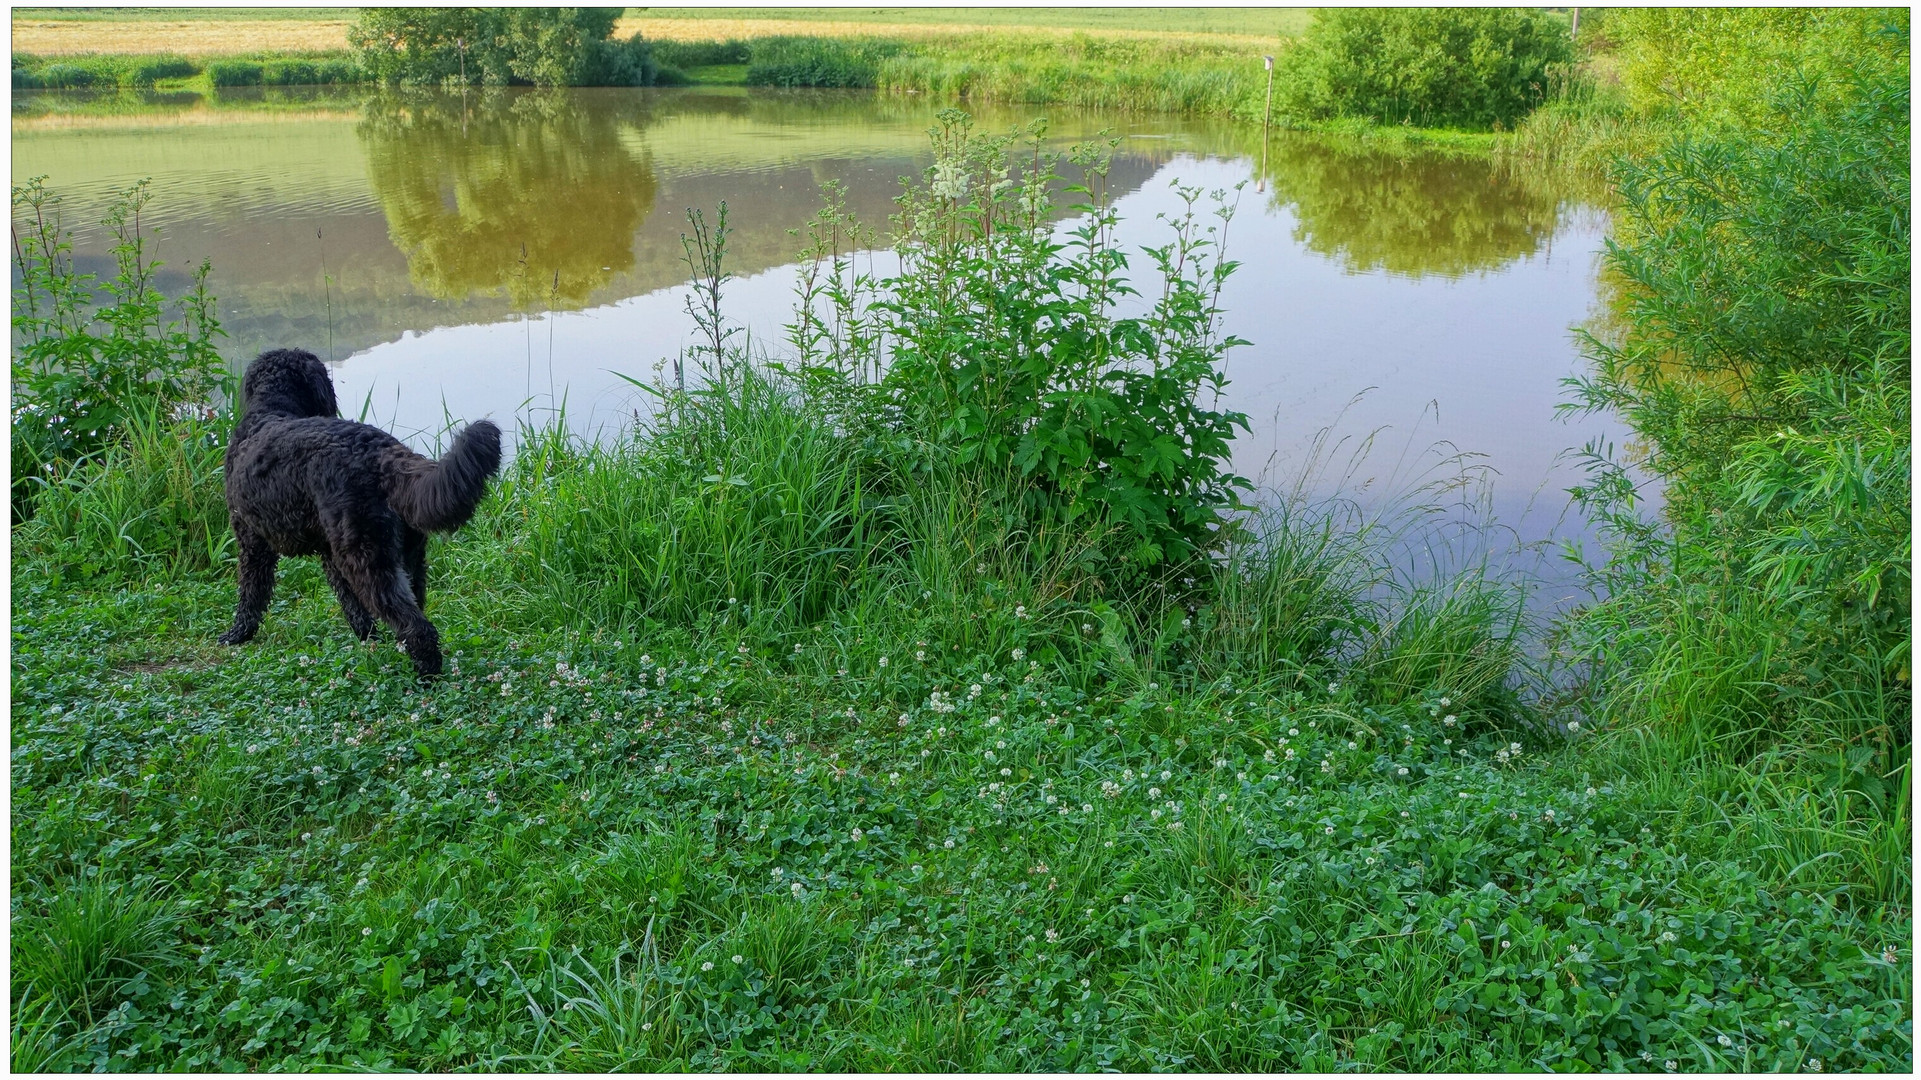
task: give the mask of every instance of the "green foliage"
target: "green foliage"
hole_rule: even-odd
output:
[[[753,44],[743,40],[731,39],[724,41],[662,41],[654,44],[654,54],[659,64],[683,69],[721,65],[745,65],[751,62]]]
[[[82,56],[49,62],[37,57],[14,55],[12,67],[12,85],[17,89],[64,89],[97,87],[150,88],[159,80],[188,78],[198,74],[202,68],[195,62],[182,57],[169,55],[113,56]]]
[[[114,236],[115,276],[103,282],[75,268],[71,239],[60,220],[60,199],[37,177],[13,188],[18,281],[13,303],[12,507],[15,522],[31,515],[35,494],[48,485],[74,482],[72,467],[118,443],[132,421],[203,410],[228,389],[229,374],[213,343],[222,333],[205,283],[209,269],[205,262],[196,270],[190,290],[178,300],[179,319],[167,318],[164,298],[151,283],[161,264],[148,257],[141,219],[148,197],[145,180],[125,191],[103,220]]]
[[[244,87],[261,85],[264,75],[265,65],[258,61],[239,59],[224,59],[211,62],[207,65],[206,72],[212,87]]]
[[[795,37],[770,37],[751,41],[745,79],[748,85],[763,86],[833,88],[870,88],[878,85],[879,64],[900,51],[900,46],[892,42]]]
[[[1199,190],[1182,190],[1187,210],[1169,221],[1175,233],[1166,246],[1146,250],[1164,286],[1144,318],[1120,318],[1114,308],[1134,291],[1125,279],[1126,257],[1112,241],[1117,216],[1104,194],[1109,144],[1074,151],[1087,182],[1068,189],[1086,199],[1084,219],[1065,242],[1055,240],[1049,212],[1056,160],[1041,150],[1038,129],[1026,140],[975,137],[964,113],[943,112],[925,187],[909,187],[900,200],[900,273],[878,284],[877,327],[892,343],[884,362],[858,357],[858,366],[886,367],[881,387],[926,467],[941,459],[989,474],[1015,472],[1032,483],[1028,519],[1036,527],[1116,529],[1088,552],[1088,572],[1124,578],[1164,563],[1179,567],[1220,548],[1245,481],[1225,470],[1230,439],[1247,418],[1201,404],[1223,385],[1220,361],[1239,340],[1220,334],[1219,290],[1236,265],[1219,254],[1230,210],[1222,194],[1211,225],[1195,210]]]
[[[33,518],[14,531],[15,551],[40,560],[54,575],[134,577],[196,573],[231,565],[233,543],[224,491],[224,453],[232,422],[232,415],[211,410],[183,416],[138,409],[125,417],[115,441],[60,470],[36,493]]]
[[[1616,410],[1643,439],[1639,465],[1660,479],[1667,506],[1663,528],[1639,520],[1634,478],[1592,446],[1593,480],[1578,492],[1615,533],[1606,600],[1579,623],[1589,655],[1602,663],[1601,703],[1690,751],[1738,762],[1769,746],[1860,748],[1878,776],[1905,777],[1910,735],[1911,538],[1909,93],[1906,73],[1868,62],[1864,71],[1810,84],[1786,77],[1761,127],[1700,129],[1621,169],[1617,236],[1607,260],[1617,283],[1616,328],[1589,341],[1596,370],[1576,386],[1581,407]]]
[[[833,428],[831,421],[797,401],[775,377],[751,370],[715,371],[718,380],[669,399],[652,429],[637,429],[611,448],[580,445],[555,431],[526,441],[479,526],[512,538],[504,575],[525,591],[523,603],[563,621],[582,617],[613,627],[643,620],[682,625],[719,616],[764,619],[786,626],[806,625],[842,605],[872,555],[873,537],[884,529],[886,504],[875,495],[858,447]]]
[[[1618,49],[1620,81],[1630,106],[1642,114],[1693,123],[1784,126],[1806,102],[1781,96],[1781,88],[1799,82],[1811,87],[1816,102],[1828,107],[1849,96],[1848,82],[1842,73],[1870,68],[1907,78],[1909,13],[1902,8],[1758,7],[1754,8],[1625,8],[1610,12],[1605,32]]]
[[[1565,25],[1540,10],[1479,8],[1338,8],[1318,12],[1304,37],[1278,60],[1275,109],[1294,118],[1315,121],[1346,117],[1367,119],[1375,123],[1477,129],[1513,126],[1548,97],[1551,73],[1574,59]]]
[[[1133,113],[1170,112],[1260,120],[1265,82],[1258,57],[1245,47],[1184,40],[1098,38],[1081,34],[1056,39],[977,34],[921,43],[908,43],[878,65],[878,85],[887,91],[923,93],[951,100],[1039,105],[1056,104]]]
[[[621,8],[364,8],[347,34],[359,64],[379,82],[429,86],[446,84],[567,86],[651,84],[655,70],[648,46],[636,38],[621,43],[608,40]]]

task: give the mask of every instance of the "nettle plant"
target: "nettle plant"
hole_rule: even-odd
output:
[[[13,189],[15,265],[20,277],[13,298],[12,420],[14,465],[13,502],[16,521],[30,511],[32,484],[54,482],[73,464],[107,449],[133,424],[144,420],[208,416],[226,393],[231,376],[214,343],[222,333],[207,286],[209,265],[203,262],[193,274],[191,287],[178,300],[179,318],[167,318],[164,298],[152,283],[162,264],[148,257],[141,219],[149,194],[144,179],[120,195],[102,221],[113,238],[114,276],[104,281],[75,267],[72,238],[60,221],[60,198],[38,176]]]
[[[1235,428],[1247,429],[1245,414],[1217,409],[1226,350],[1245,341],[1221,333],[1220,290],[1237,265],[1224,257],[1224,229],[1233,212],[1228,192],[1214,191],[1212,214],[1200,210],[1201,190],[1178,188],[1185,210],[1163,217],[1174,231],[1168,244],[1143,249],[1161,279],[1161,291],[1141,315],[1121,315],[1121,304],[1138,295],[1125,276],[1130,263],[1116,241],[1117,216],[1105,184],[1114,140],[1078,145],[1066,156],[1083,180],[1064,187],[1077,218],[1064,233],[1055,225],[1060,156],[1043,150],[1044,124],[1036,123],[1006,136],[978,136],[965,113],[948,109],[932,132],[936,160],[921,184],[906,183],[893,221],[899,270],[889,277],[859,277],[832,243],[832,270],[803,284],[801,365],[869,381],[919,472],[959,468],[988,480],[990,489],[1019,491],[1019,515],[1026,527],[1082,530],[1100,538],[1086,547],[1088,570],[1116,583],[1202,559],[1229,539],[1247,482],[1226,467]],[[844,235],[831,206],[816,229],[816,240]]]

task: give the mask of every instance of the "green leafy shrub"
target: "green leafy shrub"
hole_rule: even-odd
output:
[[[1785,101],[1779,90],[1797,79],[1813,87],[1816,98],[1830,105],[1848,97],[1847,80],[1836,75],[1866,66],[1907,72],[1909,12],[1901,8],[1755,7],[1751,8],[1624,8],[1610,11],[1605,33],[1618,44],[1620,83],[1630,106],[1642,115],[1696,122],[1781,125],[1792,120],[1778,111]]]
[[[1126,258],[1112,241],[1116,213],[1103,194],[1109,146],[1082,146],[1073,157],[1086,174],[1084,220],[1065,244],[1054,241],[1050,215],[1055,159],[1040,150],[1038,128],[1028,140],[975,137],[964,114],[949,110],[934,133],[936,160],[923,184],[901,197],[901,273],[877,283],[879,327],[891,342],[881,389],[924,459],[949,458],[960,467],[1024,477],[1033,523],[1113,532],[1089,554],[1089,571],[1127,576],[1164,564],[1179,566],[1220,548],[1230,534],[1228,517],[1248,483],[1226,470],[1229,442],[1246,417],[1200,404],[1223,383],[1220,360],[1240,340],[1220,334],[1219,290],[1235,265],[1218,254],[1229,211],[1222,202],[1211,223],[1196,210],[1199,190],[1182,190],[1186,206],[1167,245],[1145,250],[1166,285],[1146,317],[1120,318],[1114,307],[1133,291],[1123,275]]]
[[[635,35],[625,40],[601,40],[590,44],[587,60],[579,71],[576,85],[614,87],[656,85],[658,70],[650,43]]]
[[[1908,742],[1911,588],[1909,91],[1906,72],[1871,63],[1867,72],[1784,86],[1757,128],[1719,127],[1678,137],[1650,158],[1621,166],[1616,232],[1607,261],[1617,283],[1616,330],[1589,339],[1595,373],[1576,384],[1582,407],[1616,410],[1645,441],[1640,464],[1664,484],[1665,528],[1640,521],[1633,479],[1591,446],[1594,480],[1579,492],[1616,531],[1608,601],[1588,616],[1592,654],[1610,664],[1606,691],[1621,711],[1699,750],[1738,759],[1768,745],[1870,740],[1890,753]]]
[[[15,522],[31,514],[35,489],[72,480],[71,467],[117,443],[132,420],[206,408],[227,391],[230,375],[213,342],[222,334],[206,284],[209,267],[204,262],[195,273],[191,289],[179,299],[180,318],[168,319],[152,278],[160,264],[148,258],[140,218],[149,196],[144,180],[123,194],[103,222],[113,233],[117,275],[104,282],[75,270],[71,239],[60,221],[59,199],[38,176],[12,190],[16,222],[16,268],[20,276],[13,303],[13,452],[12,503]],[[105,293],[106,303],[100,305],[95,288]]]
[[[211,85],[218,87],[245,87],[262,85],[266,66],[259,61],[227,59],[214,61],[208,64],[206,70]]]
[[[664,41],[653,44],[654,54],[659,63],[682,69],[721,65],[744,65],[751,62],[753,44],[744,40],[731,39],[724,41]]]
[[[747,85],[793,88],[871,88],[878,85],[879,63],[900,49],[894,43],[803,37],[771,37],[753,40],[746,75]]]
[[[1275,108],[1283,114],[1310,121],[1357,117],[1378,123],[1485,130],[1495,126],[1511,127],[1548,97],[1551,70],[1573,60],[1567,29],[1544,12],[1527,9],[1457,8],[1339,8],[1317,12],[1304,38],[1282,55],[1275,88]]]
[[[191,60],[177,56],[139,57],[131,59],[122,70],[120,85],[130,87],[152,87],[158,80],[188,78],[200,73],[201,68]]]
[[[111,75],[91,67],[62,62],[50,64],[25,77],[31,79],[34,87],[52,89],[78,89],[113,84],[114,80]]]

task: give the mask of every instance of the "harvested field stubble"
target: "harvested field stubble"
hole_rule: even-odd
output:
[[[348,48],[346,35],[351,19],[334,20],[131,21],[125,22],[16,19],[11,27],[13,52],[45,56],[65,56],[95,53],[138,55],[162,51],[191,56],[206,57],[275,52],[341,52]]]

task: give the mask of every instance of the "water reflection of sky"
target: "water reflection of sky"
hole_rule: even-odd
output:
[[[151,175],[159,251],[177,275],[205,256],[239,357],[268,345],[299,344],[335,356],[342,401],[424,446],[453,418],[544,419],[562,398],[572,427],[585,432],[623,423],[645,399],[614,372],[644,379],[691,339],[679,261],[684,208],[729,201],[736,272],[726,307],[770,348],[793,307],[795,229],[818,207],[823,180],[846,183],[850,207],[871,224],[884,222],[900,175],[923,168],[933,103],[854,94],[600,93],[286,102],[238,98],[239,118],[191,101],[97,116],[81,98],[15,99],[14,180],[46,172],[81,221],[117,186]],[[1228,243],[1241,268],[1226,287],[1227,331],[1252,342],[1231,355],[1226,405],[1248,413],[1254,429],[1236,445],[1235,469],[1281,488],[1315,464],[1333,487],[1354,442],[1379,431],[1373,454],[1345,486],[1406,487],[1447,446],[1475,456],[1494,472],[1493,510],[1525,540],[1545,537],[1566,508],[1567,449],[1609,429],[1606,421],[1557,422],[1562,380],[1580,368],[1570,328],[1589,317],[1603,224],[1543,178],[1502,172],[1472,158],[1384,153],[1361,145],[1276,139],[1260,177],[1256,133],[1205,121],[1053,116],[1056,146],[1112,124],[1124,135],[1113,176],[1126,248],[1165,242],[1175,185],[1242,189]],[[980,118],[983,130],[1000,130],[1028,116],[1000,109]],[[1312,462],[1317,433],[1332,424],[1338,449]],[[98,234],[82,235],[82,263],[104,260]]]

